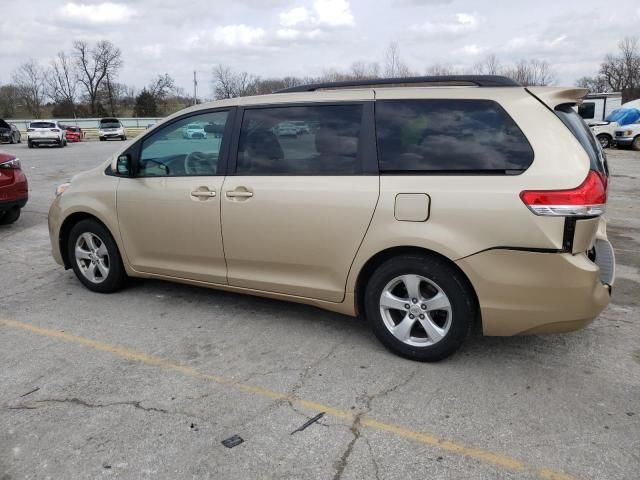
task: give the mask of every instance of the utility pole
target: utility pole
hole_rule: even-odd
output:
[[[193,75],[194,101],[194,105],[197,105],[197,81],[196,72],[195,69],[193,73],[194,77]]]

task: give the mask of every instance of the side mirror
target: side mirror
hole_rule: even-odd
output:
[[[133,175],[132,163],[130,154],[122,154],[117,158],[116,167],[116,174],[124,176],[129,177]]]

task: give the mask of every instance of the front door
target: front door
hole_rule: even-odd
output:
[[[366,120],[372,112],[372,104],[364,102],[358,104],[345,104],[246,108],[243,113],[238,144],[235,175],[227,177],[223,186],[222,201],[223,236],[230,285],[335,302],[342,302],[348,272],[374,212],[379,191],[373,132]]]
[[[124,249],[131,267],[140,272],[220,284],[226,284],[226,269],[222,244],[220,214],[220,196],[226,162],[225,148],[229,135],[225,128],[230,115],[228,111],[210,111],[181,118],[157,130],[143,140],[137,158],[137,170],[134,177],[121,179],[117,192],[117,213]]]

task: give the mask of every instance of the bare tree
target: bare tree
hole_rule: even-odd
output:
[[[640,91],[640,47],[637,37],[626,37],[618,43],[619,55],[608,54],[601,66],[600,73],[604,78],[610,88],[614,91],[622,91],[627,100],[632,97]]]
[[[256,91],[259,78],[245,72],[235,73],[230,67],[219,64],[213,70],[213,84],[214,94],[217,99],[232,98],[242,96],[253,95]]]
[[[12,76],[13,82],[17,89],[19,98],[23,102],[26,109],[34,118],[40,118],[42,113],[42,107],[44,103],[45,95],[45,74],[43,68],[35,62],[36,61],[32,59],[23,64],[15,70]]]
[[[176,87],[174,79],[168,74],[166,73],[157,76],[150,84],[147,90],[153,95],[156,100],[164,100],[171,92],[175,91]]]
[[[93,116],[98,112],[97,105],[98,95],[100,88],[109,75],[109,82],[113,81],[122,65],[122,58],[121,50],[114,45],[109,41],[98,41],[93,47],[83,41],[75,41],[73,45],[76,63],[77,76],[78,80],[83,86],[89,102],[90,111]]]
[[[455,68],[449,65],[441,64],[434,64],[426,69],[426,75],[431,76],[444,76],[455,75],[459,73]]]
[[[64,51],[60,51],[52,62],[46,74],[47,94],[55,103],[65,103],[71,107],[72,111],[74,110],[78,81],[73,71],[72,59],[66,55]]]
[[[486,75],[498,75],[502,73],[503,69],[500,62],[498,58],[495,54],[489,54],[481,61],[475,64],[473,68],[474,73]]]
[[[9,84],[0,86],[0,118],[14,118],[17,112],[20,95],[19,94],[19,89],[14,85]]]
[[[524,86],[545,86],[552,85],[555,81],[555,76],[548,62],[543,60],[532,59],[528,61],[524,60],[517,62],[514,66],[505,68],[504,74],[510,77]]]
[[[396,42],[391,42],[386,50],[384,57],[384,76],[393,78],[400,77],[407,77],[412,75],[412,74],[408,66],[401,60],[398,43]]]
[[[600,75],[596,75],[598,76],[590,77],[584,76],[576,81],[576,86],[588,89],[590,93],[602,93],[612,91],[606,80],[604,76]]]
[[[365,79],[374,79],[380,77],[380,66],[378,62],[370,62],[358,61],[351,64],[349,76],[354,80]]]

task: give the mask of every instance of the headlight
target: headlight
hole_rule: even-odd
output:
[[[60,185],[56,188],[56,197],[61,195],[68,189],[71,184],[72,183],[67,182]]]
[[[633,135],[633,131],[631,130],[626,130],[628,131],[624,131],[624,136],[631,136]]]
[[[2,163],[0,163],[0,168],[5,169],[20,169],[21,167],[20,159],[16,158]]]

